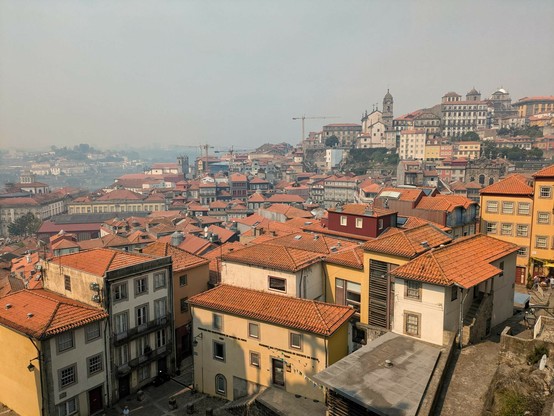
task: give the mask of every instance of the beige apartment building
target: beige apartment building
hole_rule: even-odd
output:
[[[129,190],[123,189],[119,189],[107,193],[99,197],[88,196],[77,198],[68,204],[68,214],[100,213],[108,212],[119,213],[148,212],[163,211],[167,210],[167,205],[163,194],[154,193],[147,195],[139,194]]]
[[[553,218],[554,214],[554,164],[539,171],[533,175],[534,184],[533,220],[530,243],[532,275],[547,276],[554,278],[554,222]]]
[[[400,140],[399,155],[401,160],[412,159],[416,159],[421,160],[425,159],[425,153],[427,134],[424,129],[407,129],[400,132]]]

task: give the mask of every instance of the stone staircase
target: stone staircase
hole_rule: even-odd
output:
[[[474,299],[467,313],[464,317],[463,323],[464,327],[469,326],[473,324],[477,314],[479,307],[481,303],[481,299]]]

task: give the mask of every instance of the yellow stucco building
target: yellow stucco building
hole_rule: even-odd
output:
[[[189,299],[193,316],[194,352],[194,384],[196,389],[207,394],[219,396],[228,400],[234,400],[258,391],[262,387],[274,387],[315,400],[324,401],[324,390],[311,381],[314,375],[348,354],[348,323],[355,310],[350,307],[297,298],[226,285],[222,285]]]
[[[533,222],[532,226],[530,243],[531,247],[531,258],[532,272],[533,276],[537,275],[554,277],[554,222],[553,218],[554,214],[554,164],[539,171],[533,175],[534,184]]]

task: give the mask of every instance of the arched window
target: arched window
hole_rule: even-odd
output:
[[[221,374],[217,374],[215,378],[215,381],[216,393],[221,395],[226,396],[226,378]]]
[[[484,184],[485,182],[485,177],[482,173],[479,177],[479,182],[480,184]]]
[[[489,180],[489,185],[492,185],[494,183],[494,179],[492,176]]]

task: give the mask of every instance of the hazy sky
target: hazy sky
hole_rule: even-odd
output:
[[[291,120],[293,116],[341,116],[336,119],[306,121],[306,131],[318,130],[329,122],[358,122],[362,112],[381,100],[389,87],[395,101],[395,116],[438,103],[445,92],[453,90],[464,94],[474,86],[487,97],[501,85],[509,90],[514,100],[529,95],[554,95],[554,1],[485,0],[475,1],[324,1],[242,0],[212,1],[100,1],[90,0],[46,1],[0,0],[0,147],[14,146],[32,148],[87,143],[99,147],[154,144],[196,145],[207,142],[217,146],[254,147],[265,142],[287,141],[296,144],[300,138],[300,122]]]

